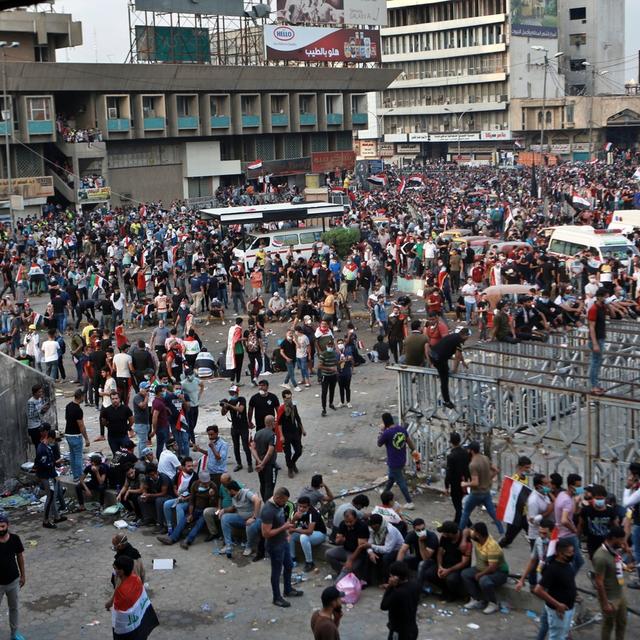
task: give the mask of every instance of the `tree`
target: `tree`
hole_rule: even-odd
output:
[[[339,227],[324,233],[322,237],[323,241],[330,246],[334,247],[339,257],[343,258],[347,256],[353,243],[358,242],[360,238],[360,230],[358,229]]]

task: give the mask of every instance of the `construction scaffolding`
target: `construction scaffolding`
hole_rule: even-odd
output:
[[[523,342],[518,344],[488,343],[465,350],[465,358],[470,364],[468,371],[450,375],[450,391],[456,410],[449,410],[442,406],[439,378],[436,369],[396,365],[391,367],[398,374],[399,412],[401,421],[407,425],[423,457],[423,469],[434,478],[441,477],[449,447],[449,435],[454,429],[466,438],[480,440],[504,476],[512,473],[518,456],[527,455],[532,459],[534,468],[542,472],[579,473],[586,479],[603,484],[611,491],[620,494],[624,486],[628,462],[640,459],[640,333],[636,322],[609,323],[600,380],[607,393],[603,397],[589,393],[588,373],[590,354],[587,342],[588,333],[579,329],[566,334],[553,335],[548,343]]]

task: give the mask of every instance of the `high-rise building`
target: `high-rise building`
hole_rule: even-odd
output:
[[[558,0],[559,34],[559,48],[565,52],[563,70],[566,80],[566,91],[568,95],[624,94],[625,72],[625,0]]]
[[[385,142],[398,144],[410,154],[425,157],[453,157],[461,148],[464,160],[490,160],[496,148],[512,145],[508,111],[510,98],[542,97],[545,90],[545,55],[547,63],[546,96],[557,97],[563,94],[564,88],[557,71],[557,43],[556,0],[522,0],[512,11],[509,0],[387,0],[388,26],[381,29],[384,67],[402,67],[403,73],[377,99],[378,129],[383,129]],[[418,143],[422,145],[416,154]]]

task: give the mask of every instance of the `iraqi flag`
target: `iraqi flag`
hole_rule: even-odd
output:
[[[385,188],[387,184],[387,176],[383,173],[377,173],[379,174],[372,175],[367,178],[368,182],[373,185]]]
[[[406,185],[406,180],[404,176],[401,179],[397,189],[397,193],[400,195],[405,191]]]
[[[572,203],[574,207],[585,209],[591,209],[592,205],[590,200],[580,195],[574,191],[572,195]]]
[[[638,167],[634,173],[632,177],[633,180],[640,181],[640,167]]]
[[[498,520],[509,524],[513,524],[521,518],[528,498],[531,492],[530,488],[524,484],[510,477],[505,477],[502,486],[496,510]]]
[[[229,328],[227,345],[225,366],[228,371],[232,371],[235,367],[235,345],[242,340],[242,330],[239,325],[235,325]]]
[[[414,187],[423,187],[424,185],[424,180],[422,176],[418,174],[415,174],[410,176],[408,180],[409,184],[409,186]]]
[[[547,550],[547,558],[551,557],[555,555],[556,551],[557,542],[559,537],[559,532],[558,527],[554,527],[551,533],[550,540]]]
[[[257,159],[247,165],[247,169],[252,171],[261,169],[263,166],[263,162],[261,159]]]
[[[154,629],[159,625],[159,621],[142,583],[137,576],[132,575],[123,582],[116,590],[112,612],[113,640],[146,640]],[[131,585],[126,584],[131,581]]]
[[[99,275],[95,274],[94,285],[94,291],[96,288],[100,288],[104,290],[108,284],[108,282],[104,278]]]
[[[511,208],[507,205],[506,211],[507,215],[505,220],[504,229],[505,233],[507,231],[509,227],[514,221],[514,217]]]

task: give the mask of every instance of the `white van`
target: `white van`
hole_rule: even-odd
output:
[[[619,233],[627,234],[632,233],[635,229],[640,228],[640,210],[618,210],[613,212],[613,215],[610,224],[608,225],[608,229],[613,230],[618,230]]]
[[[606,257],[615,258],[625,265],[628,260],[627,251],[631,251],[633,255],[639,255],[638,249],[626,237],[612,230],[597,230],[590,226],[579,226],[567,225],[555,228],[551,236],[548,247],[548,253],[561,258],[570,258],[585,250],[596,253],[600,260]]]
[[[246,270],[252,270],[258,249],[263,246],[268,255],[279,254],[284,261],[290,249],[294,252],[299,252],[305,260],[311,257],[315,243],[321,242],[322,229],[310,227],[302,229],[285,229],[278,231],[258,234],[254,233],[246,234],[244,245],[246,249],[242,250],[242,241],[234,248],[233,253],[236,258],[244,261]]]

